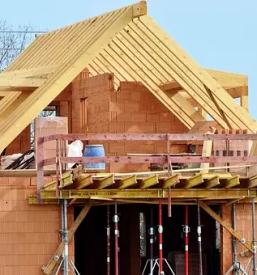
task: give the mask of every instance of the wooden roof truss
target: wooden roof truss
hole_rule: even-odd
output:
[[[247,77],[240,75],[225,73],[203,69],[166,33],[161,29],[148,14],[145,1],[60,29],[38,37],[6,70],[0,74],[0,91],[2,111],[0,115],[0,152],[49,104],[65,89],[84,68],[88,68],[91,75],[114,72],[116,88],[121,81],[138,81],[144,85],[173,113],[190,129],[198,122],[206,119],[200,109],[206,112],[225,129],[246,129],[251,133],[255,133],[257,125],[247,110],[248,89]],[[239,94],[243,108],[235,102],[233,98]]]

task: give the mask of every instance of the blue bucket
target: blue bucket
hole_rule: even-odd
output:
[[[85,151],[84,152],[84,156],[87,157],[105,157],[105,153],[103,145],[86,145]],[[85,163],[84,166],[86,169],[91,170],[104,170],[106,167],[105,163]]]

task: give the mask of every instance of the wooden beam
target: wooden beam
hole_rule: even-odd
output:
[[[233,177],[226,179],[224,187],[228,189],[229,188],[235,187],[236,186],[240,184],[239,177],[240,176],[233,176]]]
[[[185,184],[184,188],[189,189],[196,186],[201,184],[202,182],[203,184],[203,179],[202,174],[198,174],[186,180],[186,184]]]
[[[14,112],[22,102],[23,102],[28,98],[30,94],[29,92],[25,92],[23,91],[18,97],[18,98],[11,103],[2,113],[1,111],[0,120],[0,127],[8,118],[12,112]]]
[[[202,156],[207,157],[211,156],[212,152],[212,149],[213,141],[209,140],[210,141],[204,141],[203,143]],[[203,168],[202,173],[208,173],[210,165],[210,163],[201,163],[200,167],[202,170]]]
[[[243,244],[242,245],[246,247],[249,251],[253,252],[252,247],[252,245],[241,236],[239,232],[235,230],[225,221],[211,209],[208,205],[201,201],[198,201],[198,204],[213,218],[221,225],[233,236],[239,241]]]
[[[220,85],[226,89],[229,88],[241,87],[243,86],[247,87],[248,85],[248,77],[245,75],[243,75],[218,71],[206,69],[206,71],[210,74],[213,79],[217,81]],[[179,83],[174,80],[170,81],[170,82],[160,85],[160,87],[163,91],[174,90],[183,90],[183,89]]]
[[[248,180],[247,184],[247,188],[256,188],[257,186],[257,175],[254,176],[249,179]]]
[[[160,182],[161,188],[167,188],[175,186],[176,184],[180,182],[179,179],[179,175],[177,174],[178,175],[174,175],[165,179],[164,180],[161,184]]]
[[[70,185],[69,189],[82,189],[86,187],[87,187],[93,183],[92,178],[92,176],[90,175],[85,175],[80,178],[75,180],[71,186]]]
[[[220,185],[220,180],[219,176],[213,176],[212,178],[204,180],[205,184],[205,188],[208,189],[210,189],[215,187],[219,185]]]
[[[161,196],[163,198],[168,198],[168,189],[157,189],[147,188],[145,189],[92,189],[72,190],[64,189],[60,190],[60,196],[64,199],[71,199],[75,198],[82,199],[90,199],[92,196],[97,197],[111,199],[123,198],[128,199],[133,199],[150,198],[157,199]],[[242,196],[251,197],[257,197],[257,193],[256,190],[252,190],[240,188],[241,189],[233,188],[227,189],[223,188],[215,189],[199,189],[195,188],[189,189],[173,188],[171,196],[173,198],[203,199],[201,198],[234,199]],[[55,190],[49,191],[41,190],[41,199],[56,199],[56,195]]]
[[[159,183],[158,176],[159,175],[154,175],[150,176],[146,178],[140,180],[139,187],[143,189],[151,187]]]
[[[164,92],[168,97],[181,106],[183,109],[195,122],[204,121],[205,119],[199,111],[195,109],[193,105],[185,98],[179,93],[175,92]]]
[[[240,105],[247,111],[249,111],[249,107],[248,92],[248,86],[243,86],[242,89],[242,93],[240,99]]]
[[[25,69],[10,71],[4,71],[0,73],[0,78],[4,77],[11,78],[16,77],[20,78],[31,77],[38,77],[43,75],[47,75],[53,73],[58,67],[58,65],[53,65],[49,66],[36,68]]]
[[[163,30],[148,16],[144,16],[138,20],[134,20],[134,24],[139,28],[140,28],[152,38],[152,41],[156,41],[156,47],[159,47],[161,53],[165,51],[170,61],[170,69],[173,73],[172,78],[178,82],[191,96],[195,98],[198,102],[205,110],[212,117],[221,125],[225,123],[225,129],[229,128],[224,119],[211,99],[206,87],[211,91],[219,107],[228,119],[230,124],[237,129],[247,129],[254,134],[257,128],[257,124],[247,111],[240,107],[228,93],[221,86],[217,81],[213,79],[207,71],[202,68]]]
[[[102,189],[103,189],[112,185],[115,183],[114,179],[114,175],[112,174],[110,175],[109,175],[103,178],[98,180],[94,180],[93,183],[93,188]]]
[[[174,90],[176,91],[183,90],[183,89],[180,84],[173,80],[174,81],[171,81],[165,84],[160,85],[159,88],[164,91],[174,91]]]
[[[0,105],[0,117],[2,113],[5,112],[6,109],[20,96],[22,92],[20,91],[16,91],[12,92],[8,92],[8,93],[2,100],[1,98]]]
[[[6,88],[6,90],[24,90],[27,88],[36,88],[46,81],[46,79],[38,78],[16,78],[18,77],[8,78],[0,77],[0,88],[3,92]]]
[[[65,188],[63,187],[71,186],[73,182],[72,177],[72,176],[71,172],[67,172],[62,175],[62,180],[60,182],[60,188]],[[55,180],[53,181],[52,181],[48,183],[44,186],[44,190],[56,190],[56,180]]]
[[[64,250],[65,244],[64,239],[55,252],[53,256],[47,265],[42,268],[45,275],[51,275],[61,256]],[[73,224],[70,229],[68,233],[68,242],[72,239],[74,235],[80,224],[81,224],[85,217],[88,213],[90,209],[92,204],[89,202],[85,204],[85,205],[78,216]]]
[[[121,179],[120,178],[116,184],[115,183],[116,188],[123,189],[128,188],[132,186],[137,184],[137,176],[135,175],[130,175],[132,176],[125,177]]]
[[[34,54],[38,56],[34,62],[38,64],[41,59],[45,62],[45,60],[54,60],[58,59],[60,65],[49,78],[49,79],[41,84],[39,88],[34,91],[30,97],[26,100],[13,112],[10,115],[0,127],[0,152],[2,152],[13,139],[59,94],[95,57],[104,47],[107,47],[114,37],[130,22],[135,18],[146,14],[146,2],[142,2],[98,17],[92,25],[92,19],[87,20],[81,24],[72,26],[73,30],[71,33],[69,28],[60,31],[62,35],[55,34],[57,37],[52,45],[52,50],[44,50],[42,46],[40,48],[45,54],[41,54],[35,49],[45,41],[39,38],[13,62],[9,69],[15,70],[19,66],[26,64],[25,57],[29,58],[30,52],[35,50]],[[60,48],[60,42],[57,38],[62,39],[63,47]],[[31,66],[35,63],[31,60]],[[67,38],[67,43],[63,42]]]

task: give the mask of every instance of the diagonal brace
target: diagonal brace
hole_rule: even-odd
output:
[[[253,253],[252,247],[250,243],[245,240],[238,232],[239,231],[234,230],[231,226],[218,215],[206,204],[202,201],[198,201],[198,204],[213,218],[221,225],[232,235],[239,241],[243,244],[242,245],[246,247],[249,251]]]
[[[49,275],[51,275],[61,256],[64,250],[64,240],[63,240],[55,252],[53,256],[46,266],[43,267],[43,273]],[[79,215],[71,227],[68,233],[68,242],[72,239],[74,235],[80,224],[81,224],[85,217],[88,213],[90,209],[92,204],[89,201],[83,208],[80,213]]]

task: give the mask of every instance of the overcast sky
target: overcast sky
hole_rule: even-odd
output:
[[[204,67],[209,68],[245,74],[249,75],[250,101],[250,112],[257,120],[257,0],[178,0],[174,1],[170,0],[148,0],[148,13],[197,61]],[[7,1],[1,0],[0,19],[15,26],[29,23],[35,26],[39,30],[51,30],[57,28],[124,6],[134,3],[136,1],[126,0],[47,0],[42,1],[28,0],[12,0]]]

